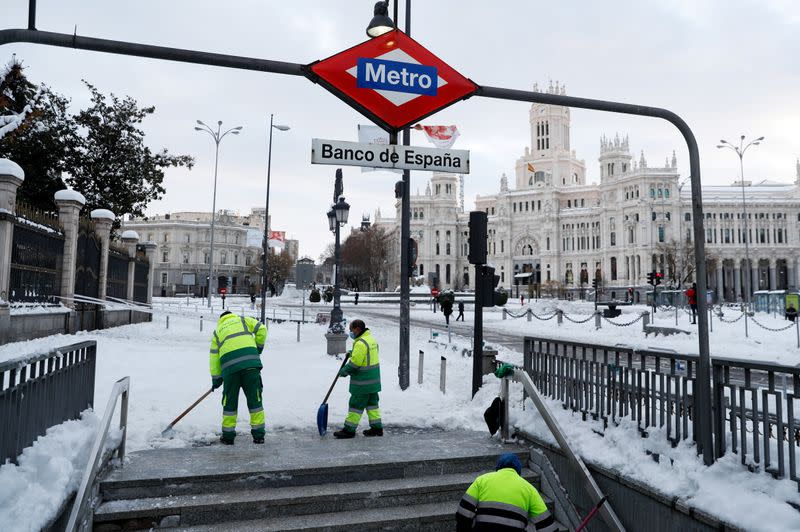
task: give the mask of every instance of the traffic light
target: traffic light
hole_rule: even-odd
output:
[[[500,281],[500,276],[495,274],[495,268],[491,266],[484,266],[478,270],[482,278],[480,288],[480,297],[482,307],[502,306],[507,302],[508,296],[505,291],[496,289]]]
[[[592,281],[592,286],[595,291],[598,287],[598,279],[596,278],[595,277]]]
[[[656,273],[655,274],[655,282],[654,286],[657,286],[661,284],[663,279],[663,273],[659,272],[658,272]]]
[[[471,211],[469,218],[469,249],[468,260],[470,264],[479,265],[486,264],[487,254],[487,240],[488,236],[487,223],[487,214],[483,211]]]
[[[652,271],[647,274],[647,283],[652,285],[655,286],[656,272]]]

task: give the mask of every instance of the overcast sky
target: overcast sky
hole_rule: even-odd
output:
[[[500,2],[469,0],[414,1],[411,36],[477,84],[524,89],[556,79],[566,84],[568,95],[663,107],[679,113],[694,130],[700,147],[703,183],[727,185],[738,177],[738,161],[734,153],[714,148],[720,139],[764,135],[767,141],[746,153],[745,178],[793,181],[800,148],[800,12],[794,0],[682,0],[572,1],[507,0]],[[356,140],[356,125],[367,120],[321,88],[302,78],[160,61],[26,44],[4,45],[0,59],[5,63],[14,52],[27,66],[30,80],[47,83],[72,99],[75,109],[87,105],[89,94],[80,81],[86,79],[105,92],[132,96],[143,105],[154,105],[157,113],[145,123],[148,145],[196,157],[195,169],[168,171],[165,197],[149,206],[148,213],[211,209],[213,141],[193,129],[195,119],[244,128],[240,137],[228,136],[221,145],[217,206],[246,212],[264,204],[268,114],[293,129],[274,136],[270,211],[274,228],[300,240],[302,254],[316,258],[331,239],[325,215],[331,201],[334,167],[310,165],[311,138]],[[234,1],[187,0],[120,2],[93,0],[38,0],[38,29],[96,37],[302,63],[325,58],[365,40],[365,28],[372,15],[373,0]],[[471,150],[471,173],[465,178],[466,207],[471,209],[475,195],[497,192],[502,172],[512,176],[515,161],[529,142],[528,104],[475,98],[456,104],[423,122],[432,125],[456,124],[462,133],[455,147]],[[587,163],[589,181],[598,181],[599,137],[616,133],[629,134],[632,152],[643,150],[651,166],[659,165],[676,149],[680,174],[688,174],[687,154],[681,137],[671,125],[657,120],[574,109],[572,113],[572,146]],[[384,214],[394,213],[393,185],[397,174],[345,168],[344,183],[353,222],[379,206]],[[1,0],[0,28],[27,27],[27,0]],[[412,190],[424,191],[428,175],[412,172]],[[428,146],[422,134],[412,131],[412,144]]]

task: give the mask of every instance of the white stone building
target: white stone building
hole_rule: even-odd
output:
[[[476,208],[488,213],[489,235],[489,263],[494,265],[502,286],[513,290],[517,283],[574,291],[590,286],[596,276],[606,290],[606,297],[625,298],[629,287],[638,300],[646,289],[647,272],[663,271],[666,284],[686,277],[692,244],[691,200],[689,180],[680,176],[674,151],[661,165],[649,165],[642,151],[637,159],[631,152],[629,138],[618,136],[600,139],[599,184],[587,184],[587,168],[570,147],[570,109],[560,106],[533,104],[528,112],[531,131],[530,145],[516,161],[512,186],[504,173],[497,194],[476,197]],[[797,288],[800,271],[800,160],[795,183],[745,182],[752,290]],[[418,243],[417,275],[436,275],[441,288],[471,288],[475,270],[468,264],[468,216],[457,198],[458,175],[434,173],[424,195],[411,195],[411,235]],[[739,300],[747,287],[747,276],[742,271],[745,253],[741,182],[728,186],[703,187],[709,287],[718,299]],[[395,218],[383,218],[378,210],[375,222],[393,235],[395,246],[388,272],[389,286],[399,285],[399,201]],[[550,85],[546,92],[564,94],[564,86]]]
[[[210,252],[211,212],[177,212],[124,221],[122,228],[136,230],[143,242],[152,242],[157,245],[155,261],[154,295],[172,296],[178,294],[205,295]],[[215,278],[212,284],[212,290],[225,286],[230,294],[247,294],[258,283],[260,254],[263,242],[264,210],[256,208],[247,216],[221,209],[216,217],[214,235],[214,264]],[[285,251],[296,257],[299,250],[299,241],[287,239]]]

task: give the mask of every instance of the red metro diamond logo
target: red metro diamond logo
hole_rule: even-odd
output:
[[[460,100],[470,96],[477,90],[477,86],[401,31],[395,30],[380,37],[367,41],[324,60],[309,65],[310,70],[318,77],[317,81],[331,92],[379,125],[388,130],[396,131],[414,123]]]

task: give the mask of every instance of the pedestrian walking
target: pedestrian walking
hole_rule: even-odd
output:
[[[254,293],[250,295],[251,307],[251,309],[255,309],[256,297],[255,293]]]
[[[696,324],[697,303],[696,296],[697,298],[696,289],[696,283],[693,283],[692,285],[686,292],[687,299],[692,313],[692,324]]]
[[[496,471],[479,476],[470,486],[461,500],[456,515],[456,532],[479,531],[494,532],[532,530],[543,532],[556,532],[558,528],[554,518],[547,508],[539,492],[526,480],[521,476],[522,465],[518,457],[512,453],[504,453],[497,459]]]
[[[354,301],[355,305],[357,305],[359,300],[359,294],[357,291],[354,296]]]
[[[792,303],[790,303],[785,312],[786,319],[791,320],[789,321],[795,322],[798,312],[797,310]]]
[[[523,306],[524,306],[524,303],[525,299],[524,294],[520,294],[520,305]]]
[[[370,428],[362,433],[367,437],[383,436],[383,427],[379,407],[379,394],[381,390],[379,356],[379,347],[363,320],[357,319],[350,322],[349,335],[353,342],[353,346],[350,359],[346,365],[338,372],[341,377],[350,377],[349,393],[350,391],[349,410],[345,420],[343,429],[334,433],[334,437],[339,439],[354,438],[363,412],[366,408]]]
[[[458,313],[457,317],[455,321],[460,321],[458,320],[464,321],[464,305],[463,301],[459,301],[458,306]]]
[[[234,444],[238,411],[239,389],[244,391],[250,415],[251,435],[255,444],[263,444],[265,433],[265,417],[262,401],[262,392],[263,386],[260,373],[262,366],[260,356],[263,350],[267,335],[267,327],[254,318],[235,315],[228,310],[221,314],[211,339],[210,356],[210,370],[213,389],[223,386],[222,406],[223,411],[221,443],[229,445]]]

